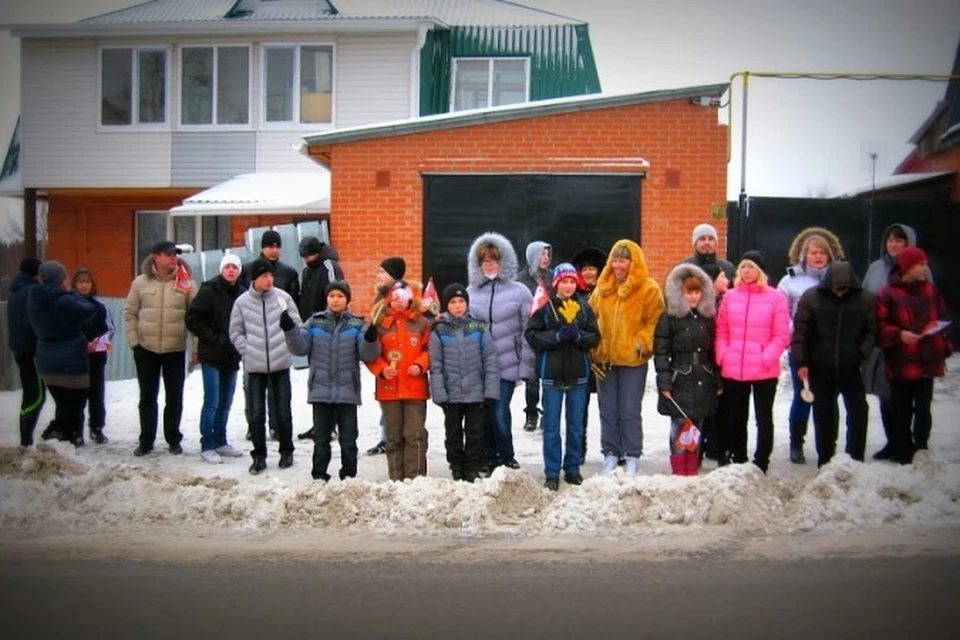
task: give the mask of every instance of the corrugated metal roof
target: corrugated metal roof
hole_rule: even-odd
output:
[[[200,215],[296,213],[325,213],[330,211],[330,172],[322,166],[318,170],[291,172],[269,172],[242,174],[185,199],[182,205],[170,209],[171,215]]]
[[[266,2],[255,0],[153,0],[83,20],[84,24],[127,24],[256,21],[375,19],[435,19],[450,25],[463,26],[520,26],[570,24],[582,24],[582,21],[502,0],[329,0],[297,0]]]
[[[628,94],[600,94],[568,97],[503,106],[446,113],[423,117],[339,129],[303,136],[307,145],[313,146],[405,135],[427,131],[448,129],[552,115],[682,99],[692,99],[704,97],[719,98],[729,89],[729,83],[716,84]]]
[[[878,179],[873,183],[867,183],[841,191],[831,197],[837,198],[853,197],[870,193],[893,189],[904,186],[918,184],[944,178],[955,174],[955,171],[940,171],[932,172],[898,174]]]

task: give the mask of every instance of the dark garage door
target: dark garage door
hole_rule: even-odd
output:
[[[467,285],[466,263],[467,253],[474,238],[487,231],[496,231],[509,239],[517,252],[521,269],[526,263],[524,252],[528,243],[539,239],[554,246],[554,265],[567,260],[581,248],[592,246],[607,251],[617,239],[630,238],[640,241],[640,175],[561,175],[507,174],[503,175],[424,175],[424,277],[433,277],[439,290],[457,280]]]

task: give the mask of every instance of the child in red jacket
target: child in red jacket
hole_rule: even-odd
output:
[[[428,320],[422,316],[418,290],[414,290],[406,281],[396,281],[385,298],[389,310],[377,329],[381,345],[381,355],[367,366],[376,377],[376,397],[381,405],[387,432],[386,454],[389,478],[393,480],[411,479],[427,473],[426,456],[428,441],[428,433],[425,427],[426,401],[429,397],[428,372],[430,363],[428,349],[430,325]]]

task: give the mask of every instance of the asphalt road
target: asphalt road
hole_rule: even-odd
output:
[[[357,562],[230,560],[207,562],[171,562],[73,559],[51,560],[0,559],[0,615],[3,638],[147,638],[446,638],[640,638],[644,637],[753,638],[954,638],[960,580],[960,557],[820,559],[784,562],[765,560],[702,560],[616,563],[526,562],[510,559],[468,563],[432,563],[385,557]]]

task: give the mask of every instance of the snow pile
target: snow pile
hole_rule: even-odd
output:
[[[377,535],[450,537],[592,535],[616,536],[655,535],[678,528],[766,534],[898,524],[912,526],[960,524],[960,465],[947,463],[936,455],[921,451],[912,467],[858,463],[842,454],[812,478],[766,477],[754,465],[732,465],[694,478],[659,475],[590,477],[579,487],[563,485],[557,495],[542,488],[541,481],[524,472],[500,468],[490,478],[472,485],[431,476],[400,483],[356,479],[335,483],[290,484],[274,476],[260,481],[170,473],[137,465],[100,462],[84,464],[70,445],[44,443],[32,449],[0,448],[0,527],[53,527],[74,532],[108,529],[132,531],[154,526],[169,526],[184,530],[248,531],[315,530]]]

